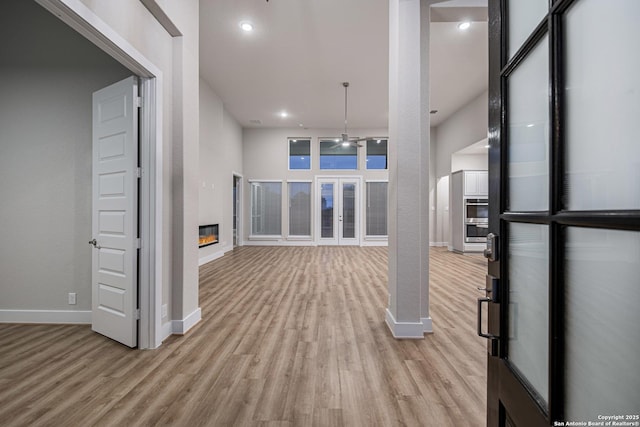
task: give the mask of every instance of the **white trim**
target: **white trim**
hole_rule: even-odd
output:
[[[425,327],[424,323],[422,321],[418,322],[400,322],[396,321],[393,315],[387,307],[386,312],[386,323],[395,339],[424,339]]]
[[[287,165],[288,171],[308,171],[312,170],[313,164],[313,137],[287,137]],[[291,155],[290,153],[291,141],[294,140],[300,140],[309,141],[309,152],[310,150],[309,159],[309,165],[310,165],[308,169],[291,169],[290,161]]]
[[[431,317],[427,317],[425,318],[421,318],[421,321],[423,325],[423,332],[427,334],[432,334],[433,332],[433,323]]]
[[[198,266],[201,266],[212,261],[220,258],[224,256],[225,254],[233,249],[232,245],[221,245],[217,251],[208,255],[200,257],[198,262]]]
[[[360,246],[365,247],[387,247],[388,245],[388,240],[363,240]]]
[[[173,334],[183,335],[191,329],[195,325],[201,320],[201,309],[199,306],[198,308],[182,320],[172,320],[172,330]]]
[[[249,179],[248,182],[251,183],[283,183],[283,180],[281,179],[270,179],[272,180],[266,179]]]
[[[366,178],[365,183],[370,183],[368,182],[375,183],[387,183],[390,181],[387,179],[367,179]]]
[[[156,0],[140,0],[142,3],[170,35],[174,37],[182,36],[183,35],[177,27],[173,22],[166,14],[162,8],[157,4]]]
[[[161,328],[159,328],[161,335],[161,342],[173,334],[173,326],[172,321],[168,321],[162,324]]]
[[[249,238],[250,242],[251,240],[260,241],[275,241],[282,240],[284,236],[280,235],[250,235]]]
[[[247,241],[243,242],[243,246],[312,246],[310,247],[318,246],[317,243],[312,240],[305,240],[299,241],[291,240],[287,241],[283,240],[263,241],[254,240],[252,241]]]
[[[448,242],[430,242],[430,246],[433,247],[446,247],[448,246]]]
[[[290,236],[286,236],[286,240],[289,241],[313,241],[313,240],[312,236],[308,235],[305,236],[301,235],[288,235]]]
[[[313,180],[303,179],[288,179],[284,181],[287,183],[313,183]]]
[[[163,127],[163,75],[161,70],[90,9],[79,0],[35,0],[41,5],[138,76],[142,78],[142,88],[143,98],[141,127],[142,131],[141,145],[142,155],[142,176],[140,200],[143,218],[142,237],[142,250],[139,268],[141,272],[139,299],[141,315],[138,340],[139,348],[156,348],[161,345],[163,337],[161,324],[162,284],[162,259],[163,189],[164,185],[162,177],[163,171],[162,131]]]
[[[243,218],[244,216],[243,210],[244,208],[244,203],[243,199],[244,195],[244,191],[243,187],[244,183],[244,178],[242,174],[232,171],[232,178],[235,186],[235,180],[238,179],[238,185],[236,195],[237,202],[236,231],[236,244],[238,247],[242,246],[242,237],[244,226]],[[234,207],[232,203],[231,210],[231,217],[233,220],[233,213]],[[233,249],[233,235],[232,237],[231,250]],[[233,185],[231,190],[233,202]]]
[[[92,311],[52,310],[0,310],[0,323],[34,323],[57,324],[91,324],[92,318]]]

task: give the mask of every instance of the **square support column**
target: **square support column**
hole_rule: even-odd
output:
[[[389,156],[390,160],[389,183],[389,305],[386,312],[386,322],[395,338],[424,338],[424,333],[432,333],[432,324],[429,312],[429,151],[430,144],[429,89],[429,9],[434,0],[390,0],[389,107]]]

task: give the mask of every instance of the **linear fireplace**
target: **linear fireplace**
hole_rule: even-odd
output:
[[[211,224],[207,225],[203,225],[199,226],[199,248],[205,247],[214,244],[218,243],[218,224]]]

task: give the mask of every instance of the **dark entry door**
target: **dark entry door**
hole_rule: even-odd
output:
[[[611,421],[640,425],[640,50],[640,0],[489,0],[490,52],[489,114],[490,166],[490,231],[495,237],[489,256],[486,298],[479,300],[479,333],[488,339],[488,426],[603,425]],[[483,309],[488,317],[488,329],[480,331]]]

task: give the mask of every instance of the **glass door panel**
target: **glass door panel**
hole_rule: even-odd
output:
[[[566,362],[565,371],[566,393],[566,419],[592,421],[599,421],[598,415],[613,414],[638,415],[640,404],[640,305],[640,232],[569,227],[566,230],[566,278],[565,291]]]
[[[334,183],[322,183],[320,193],[321,197],[320,210],[321,208],[320,216],[321,238],[334,238]]]
[[[359,245],[360,204],[359,193],[360,178],[318,178],[318,192],[320,196],[319,207],[319,244],[328,245]]]
[[[355,215],[356,211],[355,207],[356,201],[356,183],[342,183],[342,206],[341,224],[342,238],[347,238],[351,239],[355,238],[356,230],[356,219]]]
[[[548,37],[544,37],[531,54],[516,69],[508,78],[508,151],[509,191],[508,203],[510,211],[544,211],[548,209],[549,149],[549,80]]]
[[[548,345],[549,307],[548,303],[549,287],[549,259],[548,226],[535,224],[511,223],[509,227],[509,274],[508,313],[509,317],[508,332],[509,337],[507,354],[510,362],[529,383],[546,404],[548,397]]]
[[[541,21],[548,11],[549,0],[508,0],[508,9],[509,29],[508,33],[509,55],[510,59],[514,55],[530,34]]]
[[[611,3],[594,0],[584,0],[572,6],[564,17],[568,49],[565,57],[567,74],[565,87],[567,124],[566,128],[567,150],[566,162],[567,208],[571,210],[640,209],[640,144],[638,140],[640,129],[640,49],[629,49],[624,40],[640,40],[640,27],[636,24],[640,14],[640,2],[636,0],[617,0],[613,8]],[[602,76],[607,76],[607,84],[602,83]]]

